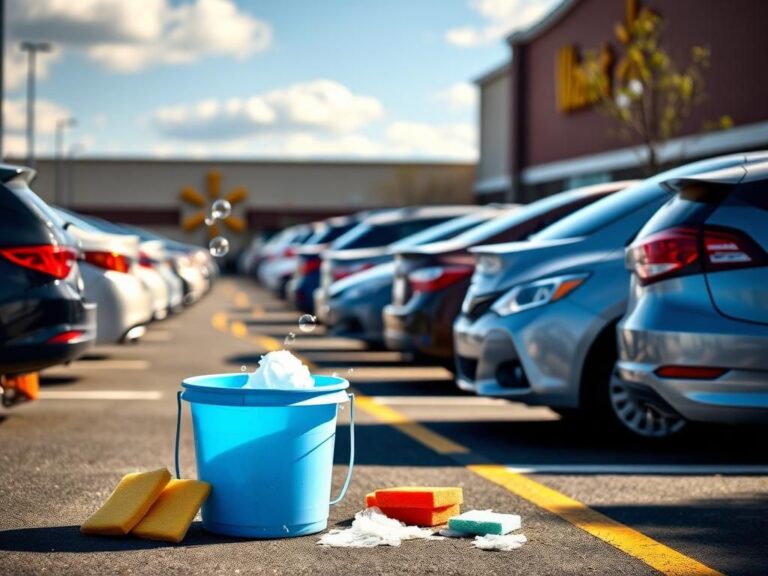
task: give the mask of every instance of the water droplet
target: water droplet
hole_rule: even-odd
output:
[[[215,257],[222,257],[226,255],[229,251],[229,241],[225,238],[221,236],[217,236],[210,241],[209,246],[209,250],[211,254]]]
[[[338,377],[340,376],[339,372],[334,371],[333,373],[332,371],[332,377]]]
[[[215,223],[215,219],[211,217],[206,217],[204,221],[206,225],[207,226],[211,226]]]
[[[296,336],[293,332],[291,332],[285,337],[284,342],[284,344],[289,345],[293,344],[295,342]]]
[[[354,368],[349,368],[347,371],[347,375],[350,376],[355,372]]]
[[[340,411],[344,411],[345,409],[345,405],[341,404],[339,406]]]
[[[305,314],[300,317],[298,321],[299,327],[302,332],[308,333],[313,332],[317,325],[317,318],[310,314]]]
[[[243,365],[240,368],[241,372],[246,372],[247,370],[247,366]]]
[[[282,526],[284,527],[282,527],[285,532],[288,533],[290,532],[289,528],[285,525]]]
[[[227,218],[231,213],[231,206],[230,202],[224,199],[219,199],[214,201],[211,207],[211,218],[215,220]]]

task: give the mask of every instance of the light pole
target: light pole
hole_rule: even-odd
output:
[[[34,167],[35,161],[34,148],[35,116],[34,112],[35,102],[36,59],[37,52],[50,52],[52,48],[51,44],[46,42],[30,42],[26,41],[21,43],[20,48],[23,51],[28,52],[27,104],[27,163],[30,167]]]
[[[75,174],[76,164],[75,157],[84,151],[85,147],[82,143],[76,143],[70,146],[68,154],[66,156],[67,159],[66,168],[67,183],[65,199],[61,204],[66,207],[71,207],[75,182]]]
[[[63,179],[63,173],[62,166],[63,160],[64,132],[66,128],[77,126],[76,118],[70,117],[57,119],[55,127],[55,159],[56,163],[55,170],[55,184],[54,197],[57,204],[62,205]]]

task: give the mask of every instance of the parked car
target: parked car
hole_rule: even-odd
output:
[[[383,345],[383,328],[382,309],[391,302],[394,273],[393,255],[399,250],[449,239],[513,210],[511,206],[491,205],[483,207],[472,207],[467,215],[452,219],[405,238],[389,246],[384,254],[376,257],[372,262],[380,262],[373,267],[333,283],[330,287],[327,309],[323,311],[323,317],[331,335],[360,339],[371,345]]]
[[[125,224],[114,225],[125,233],[135,233],[143,242],[159,242],[163,249],[163,253],[154,253],[160,261],[164,258],[170,269],[181,281],[183,300],[183,304],[191,304],[198,301],[210,290],[212,283],[218,272],[218,267],[208,251],[200,247],[176,241],[151,231],[136,226]],[[152,248],[148,253],[152,259]]]
[[[629,182],[617,182],[580,188],[551,196],[525,206],[503,217],[495,219],[447,242],[426,245],[401,251],[396,256],[392,303],[384,308],[385,341],[388,348],[412,352],[442,360],[453,366],[453,323],[460,310],[462,301],[470,283],[476,259],[468,252],[472,246],[522,240],[584,206],[590,204],[627,186]]]
[[[331,243],[358,224],[360,220],[360,215],[338,217],[326,220],[310,238],[301,246],[296,249],[296,263],[293,274],[287,286],[287,297],[297,309],[311,314],[314,313],[314,305],[313,294],[320,284],[320,272],[321,256],[329,247]]]
[[[56,210],[68,232],[78,239],[82,253],[82,260],[80,267],[85,287],[85,295],[88,300],[97,303],[97,343],[113,343],[138,340],[145,333],[147,324],[152,320],[154,309],[152,295],[138,274],[139,240],[137,236],[118,235],[105,232],[69,212]]]
[[[79,249],[74,238],[63,229],[63,224],[56,215],[28,186],[34,174],[30,169],[0,164],[0,289],[0,376],[28,373],[77,358],[91,347],[96,337],[96,304],[85,302],[83,282],[78,264]]]
[[[281,298],[285,298],[287,285],[297,265],[296,250],[313,235],[315,228],[311,225],[302,224],[290,227],[277,237],[275,241],[268,243],[265,247],[263,259],[258,268],[258,279],[260,283]]]
[[[315,311],[319,320],[323,323],[329,297],[330,286],[337,281],[372,267],[389,258],[388,251],[390,245],[402,239],[434,226],[465,214],[474,208],[470,206],[426,206],[424,207],[410,207],[390,210],[369,216],[334,242],[330,250],[323,254],[320,270],[320,285],[313,295]]]
[[[603,427],[617,423],[610,407],[610,387],[617,358],[616,325],[626,310],[630,277],[624,267],[624,250],[647,221],[669,198],[661,183],[667,180],[740,165],[747,161],[768,158],[768,153],[730,155],[694,163],[665,172],[599,201],[572,214],[534,236],[529,242],[476,248],[477,269],[454,327],[457,379],[459,388],[482,395],[504,397],[531,404],[546,405],[565,415],[579,414],[590,423]]]
[[[646,437],[667,437],[681,430],[687,421],[731,423],[768,423],[768,242],[768,161],[667,180],[664,185],[673,195],[646,224],[626,252],[626,264],[631,273],[628,309],[618,328],[619,355],[618,374],[611,383],[609,398],[616,418],[629,432]]]

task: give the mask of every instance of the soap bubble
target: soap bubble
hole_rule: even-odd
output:
[[[227,218],[231,213],[231,206],[230,202],[224,199],[219,199],[214,201],[211,207],[211,218],[214,220]]]
[[[285,337],[284,342],[284,344],[289,345],[293,344],[295,342],[296,336],[293,332],[291,332]]]
[[[204,221],[206,225],[207,226],[211,226],[215,223],[215,219],[209,216],[210,217],[206,217]]]
[[[225,238],[221,236],[217,236],[210,241],[209,246],[209,250],[211,254],[215,257],[222,257],[226,255],[229,251],[229,241]]]
[[[338,377],[340,376],[339,372],[334,371],[332,374],[332,377]]]
[[[302,332],[308,333],[313,332],[317,325],[317,318],[310,314],[305,314],[300,317],[298,321],[299,327]]]
[[[349,368],[347,371],[347,375],[350,376],[354,373],[354,368]]]
[[[240,371],[242,372],[246,372],[247,370],[247,366],[243,365],[240,367]]]

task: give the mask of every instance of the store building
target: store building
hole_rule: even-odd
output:
[[[485,198],[504,198],[508,196],[511,184],[509,165],[510,126],[509,120],[510,76],[510,63],[505,63],[475,80],[479,93],[479,155],[474,189],[476,197],[481,201]]]
[[[573,186],[647,174],[642,151],[612,134],[613,121],[574,94],[574,82],[585,50],[608,50],[616,58],[606,63],[610,74],[623,56],[623,47],[615,32],[618,25],[630,22],[645,7],[660,16],[664,24],[664,46],[674,61],[684,67],[690,60],[691,47],[702,46],[711,50],[711,66],[704,72],[706,98],[683,123],[679,135],[660,148],[659,159],[663,167],[722,153],[768,148],[768,77],[762,67],[768,50],[768,3],[764,0],[564,0],[548,16],[527,30],[514,33],[507,39],[512,54],[507,81],[509,90],[508,111],[496,117],[499,125],[509,122],[508,160],[510,187],[486,193],[482,168],[475,186],[476,199],[481,202],[502,200],[527,201]],[[733,121],[732,129],[706,132],[706,123],[728,115]],[[494,125],[492,105],[490,112],[481,112],[481,130]],[[481,90],[489,90],[489,84],[481,84]],[[481,157],[480,166],[487,164]]]

